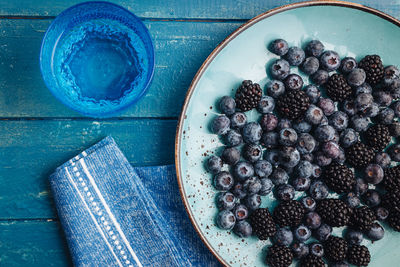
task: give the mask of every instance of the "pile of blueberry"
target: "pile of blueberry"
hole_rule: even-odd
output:
[[[400,135],[400,71],[394,66],[384,66],[379,55],[367,55],[358,61],[351,57],[340,58],[335,51],[326,50],[323,44],[317,40],[309,41],[303,49],[299,47],[289,47],[285,40],[278,39],[269,44],[269,50],[280,57],[267,68],[267,74],[271,79],[266,85],[264,90],[255,82],[245,79],[237,89],[234,97],[225,96],[220,99],[218,108],[222,113],[211,122],[211,132],[220,136],[225,145],[220,156],[213,155],[206,160],[206,168],[213,176],[213,185],[219,192],[216,196],[216,202],[219,212],[216,218],[217,225],[222,229],[231,230],[242,239],[254,235],[261,240],[271,239],[273,245],[269,247],[265,262],[271,266],[289,266],[296,257],[302,266],[325,266],[327,261],[332,266],[368,266],[371,256],[366,246],[360,245],[365,237],[376,242],[384,237],[383,221],[395,231],[400,231],[400,167],[395,166],[400,160],[400,146],[396,140]],[[273,193],[278,203],[273,211],[261,207],[263,197]],[[260,113],[260,121],[248,121],[246,112],[255,109]],[[312,83],[305,86],[301,76],[290,71],[295,67],[309,77]],[[332,235],[332,227],[344,227],[343,237]]]

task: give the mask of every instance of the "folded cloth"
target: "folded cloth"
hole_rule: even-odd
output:
[[[220,266],[216,260],[201,242],[194,230],[188,218],[179,195],[174,166],[146,167],[133,168],[110,136],[103,140],[61,166],[50,177],[50,182],[59,216],[75,266]]]

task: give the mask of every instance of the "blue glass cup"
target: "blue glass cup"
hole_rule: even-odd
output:
[[[145,93],[152,79],[154,71],[154,49],[150,35],[147,29],[140,19],[127,10],[117,5],[106,2],[85,2],[69,8],[56,17],[49,27],[43,39],[40,55],[40,65],[43,78],[47,86],[54,96],[70,108],[86,116],[99,118],[110,117],[122,111],[140,99]]]

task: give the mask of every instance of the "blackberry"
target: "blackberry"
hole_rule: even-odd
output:
[[[289,248],[285,246],[281,245],[274,245],[270,247],[269,247],[266,259],[266,262],[269,266],[274,267],[286,267],[290,266],[293,260],[293,254]]]
[[[252,213],[249,218],[250,222],[251,225],[253,229],[253,233],[257,235],[260,240],[267,240],[269,236],[270,237],[274,236],[276,232],[276,226],[270,213],[268,209],[266,208],[259,208]]]
[[[330,76],[326,84],[324,85],[327,91],[328,96],[333,100],[336,101],[342,101],[349,97],[352,93],[352,89],[348,83],[347,82],[344,76],[340,74],[332,74],[334,75]]]
[[[290,90],[283,95],[279,97],[276,103],[278,112],[284,117],[292,120],[297,118],[302,117],[307,110],[310,105],[310,99],[304,91],[300,90]]]
[[[275,222],[281,226],[281,227],[288,226],[294,227],[295,226],[299,225],[304,216],[305,212],[303,205],[299,202],[295,200],[290,200],[286,201],[282,201],[275,209],[273,214]]]
[[[376,150],[380,151],[384,149],[389,144],[391,140],[391,136],[389,131],[389,127],[385,125],[381,124],[374,124],[374,125],[368,128],[365,134],[366,141],[368,145]]]
[[[367,231],[369,230],[376,219],[375,213],[370,208],[366,206],[362,206],[362,207],[355,208],[351,217],[351,222],[350,222],[353,227],[361,231]]]
[[[315,255],[310,254],[308,255],[302,259],[300,263],[300,267],[323,267],[325,266],[325,262],[323,261],[322,257],[315,256]]]
[[[390,227],[394,230],[400,232],[400,212],[391,212],[388,217],[387,221]]]
[[[358,142],[346,149],[346,159],[349,164],[355,167],[366,167],[373,159],[375,155],[375,152],[370,148],[364,144],[360,142]]]
[[[388,192],[382,196],[382,206],[389,210],[391,212],[400,212],[400,191],[395,191],[391,192]]]
[[[371,258],[370,253],[367,247],[362,245],[353,245],[348,249],[348,253],[347,258],[349,263],[358,266],[367,266],[369,263]]]
[[[326,242],[325,241],[324,248],[325,252],[324,255],[330,260],[335,262],[344,260],[345,259],[347,254],[348,246],[347,242],[342,238],[334,236],[330,236]]]
[[[384,69],[380,56],[376,55],[367,55],[359,62],[358,67],[364,70],[366,74],[366,82],[371,85],[374,85],[379,83],[382,79],[384,75]]]
[[[389,168],[384,169],[384,177],[383,184],[385,189],[392,192],[397,191],[400,189],[400,165],[397,165],[397,166]]]
[[[236,107],[240,109],[242,111],[248,111],[256,107],[261,99],[262,94],[262,90],[259,84],[255,83],[253,84],[251,80],[244,80],[237,90],[235,95]]]
[[[347,225],[349,223],[351,214],[352,212],[345,202],[339,199],[324,199],[319,202],[317,206],[316,211],[326,223],[333,227],[339,227]]]
[[[343,165],[334,162],[327,166],[325,170],[323,175],[325,183],[327,184],[329,188],[335,192],[340,194],[343,193],[350,192],[354,186],[355,182],[355,177],[353,171],[349,168]]]

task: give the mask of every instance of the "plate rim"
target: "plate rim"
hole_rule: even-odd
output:
[[[226,47],[228,43],[234,39],[240,34],[258,22],[279,13],[298,8],[314,6],[338,6],[360,10],[380,17],[400,27],[400,20],[379,10],[363,5],[356,3],[344,1],[330,0],[314,0],[310,1],[307,1],[284,5],[269,10],[256,16],[240,26],[230,34],[220,43],[217,46],[204,61],[195,75],[187,91],[185,98],[177,124],[175,142],[175,167],[180,195],[186,211],[193,226],[200,238],[207,248],[217,259],[223,266],[230,266],[211,245],[200,228],[194,217],[194,215],[188,201],[183,184],[180,156],[182,156],[180,152],[183,129],[183,124],[186,118],[186,112],[195,88],[210,64],[222,50]]]

